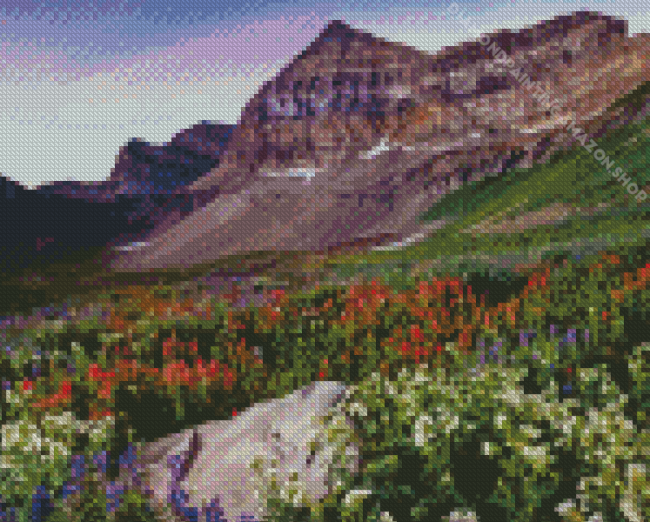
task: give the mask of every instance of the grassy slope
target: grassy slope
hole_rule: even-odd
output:
[[[291,302],[320,307],[338,286],[325,281],[335,274],[345,279],[360,275],[377,276],[400,291],[414,286],[417,281],[409,276],[418,266],[427,267],[427,280],[434,275],[455,275],[487,285],[493,291],[506,283],[496,276],[514,276],[514,263],[536,263],[540,266],[559,266],[556,281],[557,289],[563,280],[567,280],[567,292],[558,294],[565,301],[549,307],[547,316],[536,321],[539,344],[529,350],[553,350],[551,340],[540,331],[551,321],[565,328],[594,325],[592,315],[582,317],[578,310],[597,306],[594,291],[579,291],[579,282],[584,280],[585,267],[602,258],[596,252],[618,253],[625,262],[607,277],[613,282],[622,271],[630,272],[647,262],[648,211],[640,205],[582,148],[558,156],[546,165],[527,170],[514,169],[501,178],[467,186],[448,196],[432,210],[428,218],[458,218],[454,223],[431,236],[427,241],[395,251],[378,251],[361,255],[335,255],[318,257],[307,254],[280,255],[272,253],[261,253],[248,257],[247,263],[277,257],[280,265],[264,272],[270,281],[282,279],[297,281],[294,270],[308,259],[313,259],[312,270],[321,270],[322,284],[317,291],[293,294]],[[75,359],[81,367],[85,356],[109,366],[112,360],[105,350],[96,351],[109,337],[100,331],[116,331],[121,346],[130,344],[124,330],[128,325],[143,336],[142,345],[135,351],[142,360],[160,347],[158,343],[173,330],[190,338],[201,329],[220,339],[229,338],[224,323],[192,318],[175,306],[185,298],[178,290],[185,275],[162,276],[163,284],[146,287],[135,279],[124,297],[117,297],[110,287],[89,287],[78,293],[86,304],[103,303],[107,307],[119,305],[122,316],[131,310],[138,316],[137,320],[107,324],[105,320],[95,318],[57,327],[50,324],[41,331],[12,332],[12,337],[21,336],[23,348],[15,359],[0,351],[3,374],[9,375],[14,382],[25,378],[27,365],[33,358],[32,346],[48,346],[55,350],[51,364],[54,368],[66,357]],[[436,384],[431,390],[442,407],[464,412],[463,422],[468,422],[477,411],[499,408],[506,416],[513,436],[523,437],[522,427],[516,424],[513,416],[519,414],[498,397],[510,393],[502,386],[525,380],[527,368],[535,365],[528,358],[521,365],[511,365],[505,374],[499,374],[498,367],[488,365],[478,384],[466,375],[461,359],[453,359],[451,366],[458,375],[464,374],[467,388],[466,396],[473,399],[466,404],[459,402],[458,391],[441,384],[451,378],[449,374],[434,374],[427,377]],[[512,234],[473,234],[463,231],[498,211],[510,209],[513,216],[549,207],[559,201],[589,208],[605,201],[612,204],[611,209],[592,219],[570,218],[560,225],[543,226]],[[265,396],[279,396],[309,382],[322,363],[319,357],[306,361],[304,373],[296,372],[295,365],[300,353],[318,353],[318,344],[310,344],[311,350],[301,347],[293,354],[288,346],[283,360],[277,360],[266,368],[269,389],[257,391],[245,397],[246,386],[239,387],[239,394],[224,402],[228,408],[240,408]],[[650,137],[648,122],[627,127],[598,143],[640,186],[646,185],[649,177],[647,166]],[[399,426],[408,424],[399,409],[389,419],[378,424],[384,431],[384,439],[376,441],[375,453],[368,450],[377,471],[364,474],[366,480],[372,480],[372,489],[385,482],[396,483],[403,479],[392,461],[379,465],[378,461],[391,457],[390,447],[398,436]],[[499,506],[501,520],[532,520],[535,514],[534,499],[536,495],[544,495],[541,488],[532,489],[525,485],[526,481],[515,473],[512,479],[519,487],[519,497],[527,500],[513,512],[494,493],[490,500]],[[535,369],[536,381],[547,383],[538,390],[550,395],[554,410],[551,414],[536,412],[537,423],[548,432],[550,422],[570,415],[567,403],[557,400],[559,381],[544,375],[541,362]],[[444,508],[461,503],[477,506],[487,500],[472,498],[471,492],[462,490],[459,479],[455,486],[443,487],[432,496]],[[172,312],[168,318],[148,318],[142,311],[142,297],[149,294],[164,295]],[[373,520],[378,503],[397,512],[400,498],[409,497],[403,491],[385,493],[385,498],[358,508],[358,520]],[[20,394],[14,393],[17,404],[4,403],[3,422],[20,419],[35,423],[43,419],[27,408]],[[512,340],[520,334],[505,321],[497,327],[486,329],[482,335],[492,341],[503,340],[506,348],[518,353]],[[431,482],[434,472],[437,483],[446,483],[445,473],[449,466],[427,450],[418,451],[430,467],[421,470]],[[358,392],[367,404],[374,404],[369,397],[372,388],[368,373],[350,372],[338,376],[334,370],[328,378],[346,380],[352,384],[364,381]],[[621,324],[625,318],[647,324],[640,295],[630,294],[625,303],[631,312],[619,315]],[[559,479],[574,476],[563,468],[554,470],[555,476],[537,479],[556,494],[546,497],[561,501]],[[190,412],[187,406],[180,421],[172,428],[176,430],[204,418],[214,418],[214,409]],[[565,445],[582,449],[585,461],[598,459],[585,449],[589,442],[575,434],[565,441]],[[622,520],[622,509],[613,502],[600,505],[608,521]],[[91,452],[106,443],[110,448],[115,442],[104,436],[88,441],[83,451]],[[492,432],[502,451],[508,437],[484,419],[485,430]],[[455,455],[463,435],[444,437],[440,441]],[[67,281],[53,299],[49,283],[39,300],[52,298],[53,304],[70,289]],[[638,452],[650,444],[647,438],[635,438],[636,431],[628,430],[628,437]],[[595,488],[588,496],[594,501],[600,496],[606,499],[616,499],[615,491]],[[249,373],[243,372],[249,384],[260,378],[262,370],[249,364]],[[607,396],[617,404],[612,413],[623,407],[618,400],[622,383],[617,389],[612,387]],[[646,379],[643,354],[637,350],[637,375]],[[239,267],[241,260],[229,259],[215,264],[223,269]],[[608,337],[601,330],[601,342],[615,340],[620,333],[613,325]],[[408,398],[419,402],[418,411],[432,407],[424,399],[426,394]],[[415,498],[416,512],[425,515],[427,503],[423,498]],[[256,341],[269,342],[263,335],[247,331],[250,346]],[[96,280],[96,268],[91,257],[87,262],[89,280]],[[490,406],[481,402],[482,390],[493,389]],[[606,377],[598,373],[583,380],[598,384]],[[513,450],[520,460],[518,468],[525,469],[525,454]],[[56,274],[64,273],[65,265],[46,268]],[[587,520],[579,513],[561,520]],[[350,478],[348,486],[366,489],[363,485]],[[646,417],[636,416],[635,423],[647,426]],[[580,361],[586,372],[594,361]],[[285,342],[296,337],[288,327]],[[225,308],[218,315],[225,321],[229,311]],[[648,340],[640,333],[633,338],[636,342]],[[468,434],[466,444],[470,446],[477,441]],[[571,361],[557,359],[556,364],[570,365]],[[611,364],[603,369],[610,372],[619,367]],[[604,474],[605,470],[590,469],[591,474]],[[287,359],[293,360],[294,371],[290,371]],[[577,297],[578,302],[570,303],[570,293]],[[543,361],[547,363],[554,358],[551,352]],[[554,435],[561,427],[550,424]],[[68,347],[74,342],[80,342],[71,352]],[[507,458],[502,456],[500,462],[506,467]],[[499,492],[507,493],[508,487],[503,485]],[[468,367],[476,367],[476,361],[472,359]],[[598,329],[591,326],[592,338]],[[214,310],[221,303],[210,303]],[[227,418],[226,408],[219,415]],[[20,291],[21,286],[16,283],[15,290]],[[400,453],[399,459],[409,459]],[[621,463],[617,469],[625,470]],[[55,485],[61,481],[53,478]],[[625,330],[632,337],[632,330]],[[611,445],[607,451],[615,451]]]
[[[341,256],[328,260],[328,265],[349,271],[362,265],[387,265],[391,262],[446,259],[445,271],[455,272],[452,262],[473,257],[487,256],[492,259],[502,255],[531,255],[541,250],[547,259],[551,254],[570,251],[572,246],[588,245],[599,241],[611,247],[618,242],[639,241],[646,237],[650,216],[647,212],[647,203],[638,204],[592,155],[583,148],[575,148],[568,152],[559,154],[545,165],[531,169],[513,169],[499,179],[489,178],[466,185],[446,197],[427,214],[424,219],[456,219],[453,223],[431,234],[425,241],[393,251],[377,251],[365,256]],[[582,207],[592,207],[604,202],[612,204],[612,210],[589,220],[580,215],[570,218],[562,224],[534,227],[522,233],[512,234],[470,234],[466,229],[505,209],[513,219],[533,211],[538,212],[557,203],[568,203]],[[648,171],[650,131],[647,123],[626,127],[598,143],[600,147],[642,187],[650,181]]]

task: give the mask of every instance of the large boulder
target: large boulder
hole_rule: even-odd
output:
[[[268,513],[266,499],[268,493],[274,489],[274,481],[283,500],[305,507],[312,506],[334,491],[345,470],[352,475],[358,471],[360,448],[354,440],[352,422],[337,406],[347,388],[340,382],[316,382],[282,398],[256,404],[233,419],[209,422],[145,445],[141,452],[141,469],[139,486],[151,501],[151,506],[159,520],[183,522],[197,516],[199,520],[225,519],[230,522],[244,520],[261,520]],[[327,430],[333,426],[340,427],[335,442],[329,440]]]

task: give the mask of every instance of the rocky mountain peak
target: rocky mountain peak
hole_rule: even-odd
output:
[[[493,56],[494,51],[476,39],[430,54],[365,33],[337,20],[330,22],[321,34],[271,81],[266,83],[244,109],[220,165],[193,183],[188,192],[204,196],[207,203],[182,219],[157,225],[150,244],[118,261],[116,270],[185,264],[189,251],[203,261],[251,249],[313,249],[388,235],[409,237],[422,231],[418,219],[448,187],[500,172],[514,165],[530,166],[554,147],[564,146],[563,122],[573,119],[593,133],[606,122],[605,108],[644,81],[647,45],[627,36],[627,23],[598,13],[580,12],[536,24],[516,32],[508,30],[489,33],[490,42],[513,58],[535,89],[547,93],[550,100],[563,100],[559,115],[555,117],[530,89]],[[228,207],[232,219],[217,210]],[[589,78],[599,76],[598,86]],[[286,213],[286,219],[271,219]],[[309,173],[301,178],[295,172]]]

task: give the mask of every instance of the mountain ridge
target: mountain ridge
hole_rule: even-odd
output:
[[[417,218],[445,194],[471,179],[498,173],[512,166],[530,166],[576,140],[563,130],[560,120],[572,118],[592,136],[634,117],[642,108],[619,107],[609,112],[609,105],[647,80],[649,35],[628,36],[627,21],[596,13],[582,11],[548,20],[517,31],[506,30],[491,32],[489,40],[510,54],[550,96],[564,100],[558,119],[510,76],[477,39],[429,53],[352,28],[341,20],[333,20],[296,58],[258,91],[244,107],[236,125],[201,123],[178,132],[167,144],[153,145],[135,137],[121,148],[109,178],[99,183],[59,182],[30,191],[1,176],[0,197],[6,200],[5,219],[16,224],[26,241],[0,241],[6,246],[24,243],[24,253],[45,259],[73,246],[106,246],[103,262],[112,271],[132,271],[200,264],[225,256],[255,250],[329,249],[359,243],[378,244],[426,234],[429,229]],[[46,202],[57,217],[76,212],[85,227],[67,222],[56,227],[33,218]],[[590,74],[600,76],[600,86],[589,81]],[[227,206],[230,217],[219,216]],[[169,184],[164,176],[173,173]]]
[[[432,55],[374,37],[334,20],[297,58],[268,83],[246,105],[221,164],[187,189],[199,195],[214,189],[209,201],[184,218],[176,216],[160,223],[142,245],[109,263],[117,271],[138,271],[202,264],[221,257],[261,250],[320,250],[380,237],[400,240],[426,232],[418,217],[446,193],[470,179],[498,173],[515,164],[530,166],[558,148],[570,145],[573,138],[562,130],[569,118],[593,134],[606,124],[608,106],[647,79],[647,39],[627,36],[627,22],[595,13],[577,12],[515,32],[498,31],[489,36],[511,51],[516,62],[554,98],[566,100],[557,117],[492,58],[488,48],[473,40]],[[609,91],[586,80],[597,73]],[[309,178],[294,178],[294,170],[310,172]],[[218,214],[227,206],[229,217]],[[576,79],[587,85],[576,89]]]

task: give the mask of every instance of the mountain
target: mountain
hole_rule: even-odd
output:
[[[51,260],[80,249],[98,247],[135,240],[155,226],[166,214],[176,210],[184,212],[194,209],[190,203],[194,196],[186,192],[187,186],[219,164],[220,156],[227,143],[234,126],[204,122],[175,134],[170,142],[160,145],[152,145],[136,138],[121,148],[109,178],[100,182],[63,181],[29,190],[0,175],[0,215],[4,224],[12,224],[4,228],[0,238],[6,262],[2,269],[28,266],[34,259]]]
[[[218,164],[222,152],[227,143],[234,126],[230,125],[203,122],[183,130],[173,136],[170,142],[159,145],[152,145],[139,138],[132,138],[126,145],[121,147],[116,159],[116,163],[108,179],[98,182],[79,182],[73,181],[55,182],[51,185],[39,187],[36,191],[46,194],[57,194],[93,202],[111,202],[121,195],[130,196],[154,194],[168,194],[190,184],[203,174]]]
[[[556,112],[535,96],[536,90],[519,81],[480,41],[467,42],[432,55],[364,33],[338,21],[331,22],[312,44],[274,79],[264,85],[247,104],[218,165],[188,187],[195,208],[185,215],[178,209],[172,211],[126,253],[110,249],[105,262],[116,271],[145,271],[208,264],[221,257],[261,250],[322,250],[365,241],[401,241],[425,235],[430,229],[419,217],[444,195],[466,182],[497,174],[514,165],[527,166],[546,161],[554,151],[574,144],[575,136],[563,129],[571,120],[591,137],[639,117],[647,106],[616,106],[616,101],[641,87],[648,79],[648,35],[627,36],[627,22],[599,14],[578,11],[519,31],[500,31],[489,35],[491,41],[504,50],[549,100],[562,100]]]

